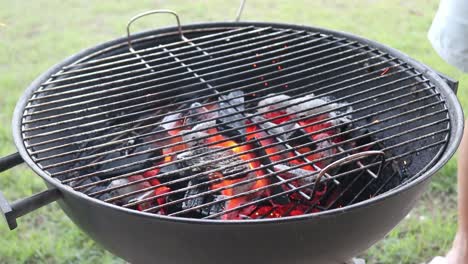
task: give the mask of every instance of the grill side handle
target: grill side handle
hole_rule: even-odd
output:
[[[4,216],[11,231],[17,227],[17,223],[16,219],[37,209],[43,206],[53,202],[59,199],[61,195],[58,189],[49,189],[25,198],[20,199],[10,204],[0,191],[0,210]],[[24,162],[24,161],[18,152],[4,157],[0,159],[0,172],[7,170]]]
[[[447,84],[452,90],[455,94],[457,94],[459,83],[460,82],[444,74],[434,70],[434,72],[435,72],[441,77],[443,81],[447,83]]]

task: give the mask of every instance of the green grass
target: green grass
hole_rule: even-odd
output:
[[[167,1],[64,1],[54,0],[14,1],[0,0],[0,155],[3,156],[14,151],[10,124],[15,103],[31,81],[46,69],[68,56],[100,42],[124,35],[126,21],[135,14],[150,9],[162,8],[175,9],[180,15],[183,23],[232,20],[237,8],[237,1],[183,1],[179,0]],[[381,42],[398,49],[448,75],[461,81],[459,97],[464,107],[468,106],[468,91],[463,87],[468,77],[440,59],[432,49],[426,38],[426,34],[437,6],[438,0],[385,1],[369,0],[350,1],[346,0],[322,1],[311,1],[249,0],[242,20],[272,21],[319,26],[353,33]],[[429,191],[416,209],[385,239],[363,255],[371,263],[419,263],[429,260],[432,256],[445,253],[456,229],[455,202],[456,165],[453,159],[434,179]],[[122,261],[106,252],[87,237],[61,212],[56,204],[20,218],[18,230],[10,232],[2,222],[0,226],[0,263],[118,263]],[[0,174],[0,189],[11,200],[30,195],[45,188],[42,180],[24,165]],[[172,17],[156,16],[137,23],[135,31],[174,24]]]

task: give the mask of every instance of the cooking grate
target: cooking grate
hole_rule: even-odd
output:
[[[292,216],[300,206],[302,213],[313,213],[349,205],[378,195],[414,179],[435,161],[446,145],[450,129],[447,109],[443,99],[429,80],[403,61],[364,43],[326,33],[252,24],[241,24],[236,26],[192,28],[158,35],[142,34],[127,43],[118,43],[64,67],[44,82],[29,101],[25,109],[22,130],[26,147],[33,160],[50,176],[92,197],[142,211],[183,217],[220,218],[250,208],[245,218]],[[219,116],[205,119],[200,116],[235,109],[223,117],[230,119],[223,130],[192,139],[174,142],[181,134],[163,135],[161,128],[180,120],[182,124],[176,129],[191,129],[196,123],[188,123],[186,119],[193,119],[200,123],[215,122],[196,131],[219,128]],[[197,151],[208,147],[208,151],[200,152],[190,159],[225,153],[227,149],[241,148],[245,150],[202,162],[207,167],[227,159],[255,153],[254,157],[239,163],[225,165],[221,168],[192,172],[201,165],[186,166],[187,160],[163,160],[188,151]],[[283,113],[273,118],[259,119],[266,114],[288,109],[293,103],[325,99],[322,104],[295,111],[294,115],[313,112],[305,117],[297,117],[271,127],[271,122],[279,118],[289,118],[292,113]],[[332,123],[304,135],[284,137],[302,129],[298,126],[273,134],[273,129],[324,116],[307,125],[319,126]],[[330,145],[301,152],[310,142],[295,143],[303,138],[333,131],[313,143],[334,142]],[[266,181],[264,185],[227,196],[219,194],[245,184]],[[222,210],[213,209],[237,199],[269,191],[269,193]],[[249,172],[265,172],[252,178],[242,177],[246,171],[236,171],[237,166],[259,162],[259,167],[250,167]],[[232,174],[195,181],[218,171],[233,169]],[[262,138],[244,139],[261,133],[274,140],[267,146],[261,145]],[[193,110],[194,102],[199,107],[209,107],[216,103],[220,107],[201,113]],[[223,137],[215,142],[198,145],[193,142],[212,138],[219,135]],[[332,163],[325,170],[326,164],[348,156],[348,163],[340,166]],[[156,170],[160,172],[129,181],[129,177]],[[296,195],[301,197],[281,208],[281,199],[289,199]],[[192,147],[164,153],[164,149],[174,148],[190,143]],[[209,148],[229,141],[237,144],[221,148]],[[311,160],[310,157],[332,149],[330,154]],[[294,155],[274,161],[275,156],[289,153]],[[239,178],[243,179],[221,186],[215,184]],[[273,106],[274,110],[259,112],[260,108]],[[179,115],[177,119],[166,120],[169,115]],[[269,154],[265,150],[276,147],[277,151]],[[260,206],[274,200],[274,206]],[[278,95],[290,96],[278,101]],[[304,174],[306,164],[312,168]],[[242,134],[236,133],[240,128],[246,131]],[[285,177],[286,171],[294,176]],[[299,164],[288,164],[299,160]],[[256,130],[248,131],[254,125]]]

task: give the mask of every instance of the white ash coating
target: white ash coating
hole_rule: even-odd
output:
[[[276,95],[274,94],[267,94],[268,98],[259,101],[258,106],[259,106],[258,111],[260,113],[265,113],[274,110],[278,108],[282,108],[283,110],[287,109],[281,107],[287,107],[291,105],[291,100],[287,100],[291,97],[290,96],[283,94]]]

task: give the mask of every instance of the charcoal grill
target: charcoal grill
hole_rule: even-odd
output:
[[[13,133],[18,152],[2,159],[0,165],[2,171],[25,161],[47,184],[49,190],[9,204],[0,194],[0,206],[11,229],[17,228],[16,218],[56,200],[68,216],[85,232],[111,252],[133,263],[159,262],[166,263],[341,263],[366,249],[385,235],[409,212],[429,182],[430,177],[446,163],[456,150],[462,136],[463,114],[455,95],[456,83],[394,49],[354,35],[313,27],[273,23],[245,22],[206,23],[181,26],[177,14],[166,9],[142,14],[132,19],[127,27],[128,36],[105,43],[79,53],[53,67],[34,81],[17,104],[13,121]],[[244,145],[253,146],[247,152],[255,154],[260,167],[250,167],[248,171],[264,171],[262,175],[252,178],[244,177],[246,172],[236,170],[237,163],[224,165],[222,169],[194,172],[188,164],[160,172],[165,168],[183,161],[175,159],[161,164],[164,158],[185,152],[187,148],[166,154],[163,149],[184,143],[193,151],[221,142],[237,142],[230,149]],[[273,129],[298,122],[299,117],[271,127],[271,118],[258,122],[260,102],[276,95],[288,95],[281,101],[326,99],[323,104],[296,111],[294,115],[313,110],[306,118],[326,116],[309,124],[317,126],[328,122],[333,125],[297,137],[297,126],[281,132],[290,136],[272,133]],[[197,141],[222,134],[222,140],[193,146],[195,139],[172,142],[181,135],[162,135],[161,126],[177,122],[186,127],[208,122],[217,132],[202,135]],[[155,13],[167,13],[176,16],[179,25],[131,35],[130,26],[138,18]],[[210,113],[232,109],[221,131],[218,117],[202,118],[199,112],[189,112],[194,102],[207,107],[215,102],[220,105]],[[260,207],[269,201],[279,205],[294,195],[310,203],[297,215],[292,213],[297,207],[298,202],[279,213],[272,205]],[[249,135],[262,132],[274,141],[267,145],[247,140],[249,129],[243,134],[235,133],[254,124],[258,129]],[[259,193],[269,189],[268,194],[213,213],[206,212],[237,198]],[[247,183],[255,183],[267,179],[266,185],[213,199],[213,195]],[[234,173],[198,182],[189,182],[214,172],[232,168]],[[268,158],[284,153],[294,153],[288,160],[299,160],[300,164],[284,166],[288,158],[275,162]],[[313,142],[293,143],[299,139],[325,131],[335,131]],[[203,169],[221,160],[240,156],[246,152],[229,152],[230,156],[223,156],[205,161]],[[249,213],[227,221],[223,216],[250,208]],[[335,151],[312,161],[309,156],[328,149]],[[130,177],[156,169],[157,173],[128,181]],[[239,178],[227,185],[214,189],[211,184]],[[207,149],[200,157],[224,151],[218,148]],[[165,120],[168,114],[185,113],[177,119]],[[265,104],[280,109],[281,99]],[[331,146],[323,147],[319,142],[336,139]],[[147,194],[164,187],[170,189],[152,196]],[[283,147],[273,154],[264,151],[275,146]],[[304,152],[298,150],[311,143],[316,145]],[[298,185],[298,179],[313,179]],[[289,117],[290,112],[272,118]],[[144,185],[153,180],[160,180],[157,184]],[[308,164],[310,170],[299,170]]]

